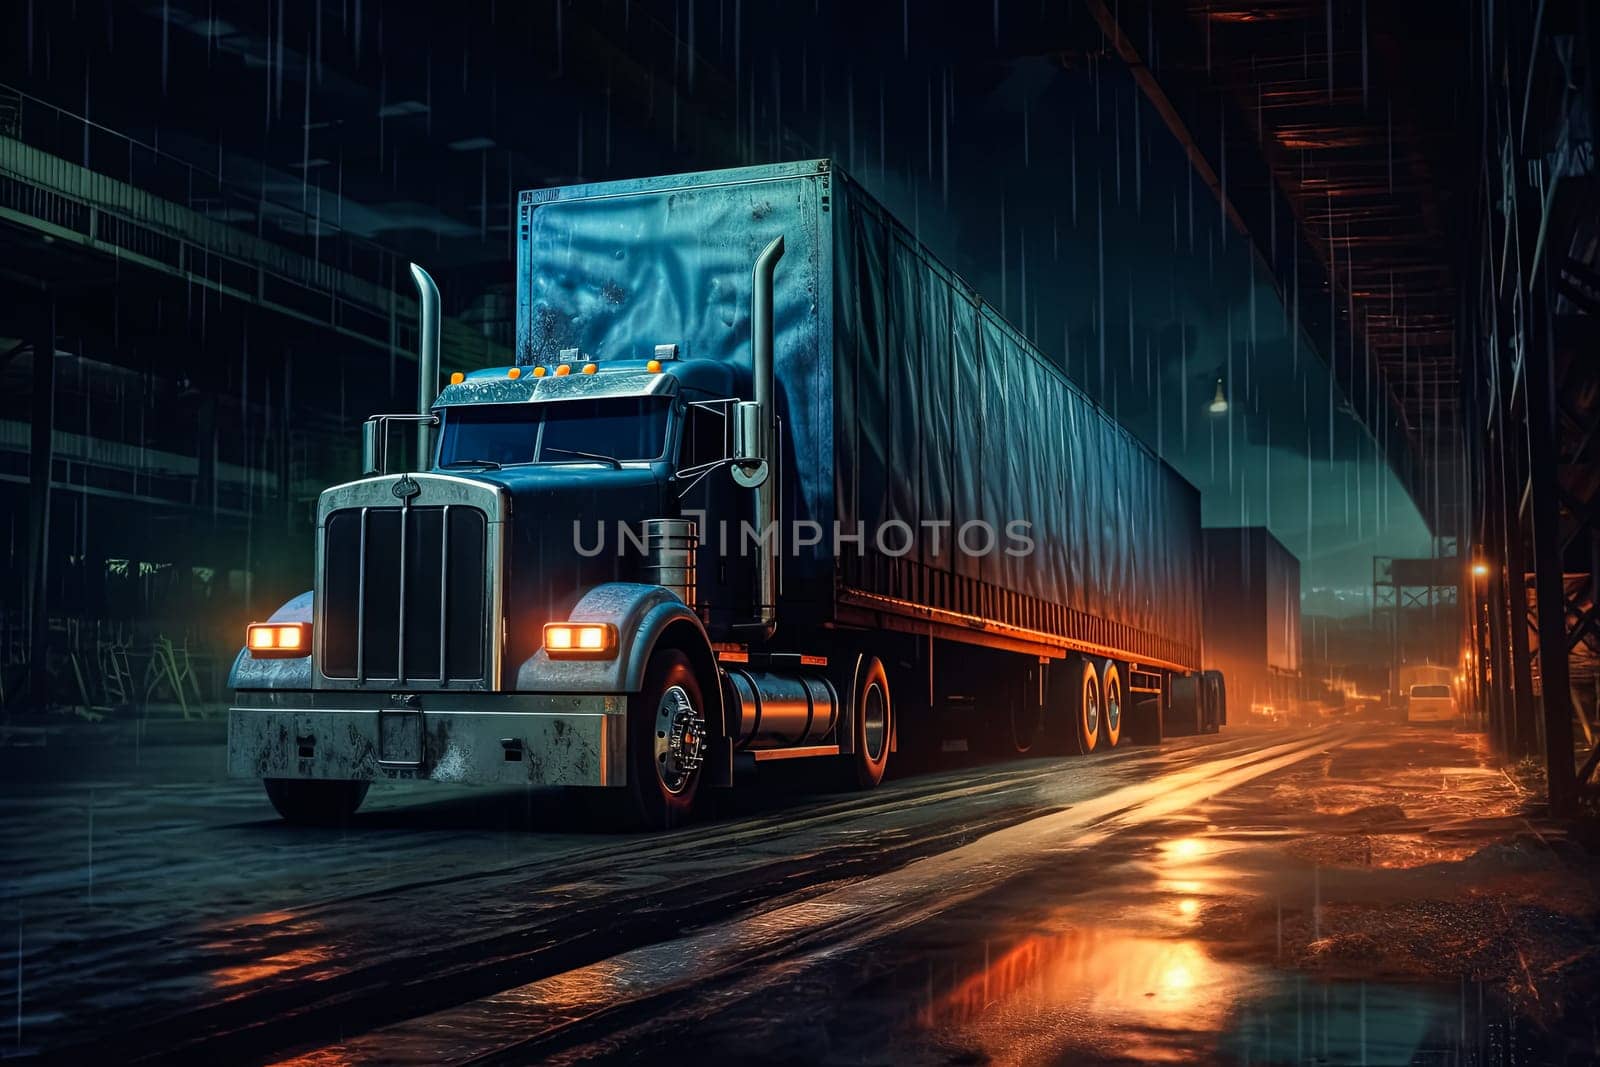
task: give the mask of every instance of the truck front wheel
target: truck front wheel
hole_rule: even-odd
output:
[[[678,649],[658,649],[650,658],[642,690],[629,698],[628,722],[630,822],[647,829],[664,829],[685,824],[692,815],[709,741],[703,693],[687,656]]]
[[[282,819],[293,824],[328,826],[345,824],[360,806],[368,792],[371,783],[363,781],[276,779],[263,779],[266,795]]]

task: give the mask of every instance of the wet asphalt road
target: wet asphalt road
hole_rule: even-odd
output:
[[[1413,1062],[1409,1053],[1524,1040],[1469,1014],[1447,984],[1391,974],[1316,975],[1284,952],[1285,900],[1294,946],[1318,940],[1293,924],[1306,909],[1321,922],[1327,857],[1285,860],[1284,843],[1328,850],[1317,811],[1388,811],[1368,795],[1323,800],[1330,789],[1369,790],[1374,774],[1406,787],[1391,744],[1376,749],[1358,726],[1306,732],[1240,731],[1070,759],[1011,762],[903,777],[870,794],[808,793],[795,772],[737,793],[718,818],[665,836],[609,834],[584,807],[584,793],[479,791],[426,784],[377,790],[348,829],[320,831],[277,824],[256,783],[223,780],[215,746],[143,747],[135,764],[107,753],[1,752],[0,833],[7,980],[0,988],[18,1014],[0,1050],[68,1062],[568,1062],[645,1057],[704,1062],[1305,1062],[1321,1041],[1320,1062]],[[1418,736],[1420,796],[1463,796],[1462,781],[1484,790],[1466,814],[1515,820],[1507,779],[1483,767],[1476,740],[1436,731]]]

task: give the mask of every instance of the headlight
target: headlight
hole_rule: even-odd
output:
[[[615,655],[617,646],[617,633],[615,627],[607,623],[570,623],[551,623],[544,626],[544,649],[551,658],[582,659],[609,659]]]
[[[247,626],[246,646],[254,658],[291,658],[309,655],[311,648],[311,623],[252,623]]]

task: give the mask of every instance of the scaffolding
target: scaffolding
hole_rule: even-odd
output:
[[[1484,705],[1495,747],[1510,758],[1539,758],[1547,768],[1550,808],[1565,815],[1593,794],[1600,753],[1591,719],[1600,625],[1596,610],[1600,565],[1600,293],[1600,196],[1594,168],[1594,37],[1583,5],[1488,6],[1473,44],[1483,105],[1474,237],[1466,251],[1472,272],[1463,293],[1461,358],[1470,426],[1468,465],[1472,505],[1471,686]]]

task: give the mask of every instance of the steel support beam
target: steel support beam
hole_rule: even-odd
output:
[[[1551,810],[1557,814],[1572,814],[1577,806],[1569,668],[1563,554],[1561,549],[1556,402],[1554,328],[1548,280],[1551,272],[1544,270],[1528,295],[1530,302],[1526,355],[1526,424],[1529,464],[1529,491],[1537,604],[1543,728]]]
[[[1514,381],[1514,361],[1497,351],[1502,367],[1497,392],[1497,423],[1494,440],[1501,492],[1496,517],[1501,524],[1501,543],[1504,555],[1499,575],[1505,591],[1504,610],[1510,660],[1507,680],[1509,684],[1508,755],[1518,758],[1535,754],[1538,749],[1537,715],[1533,697],[1523,529],[1520,519],[1521,457],[1516,437],[1507,429],[1513,422],[1514,397],[1509,382]],[[1497,338],[1497,348],[1505,349],[1505,339]]]
[[[30,702],[35,709],[47,708],[50,702],[49,647],[49,595],[50,519],[55,387],[55,308],[48,296],[39,304],[33,327],[29,474],[28,631],[28,686]]]

